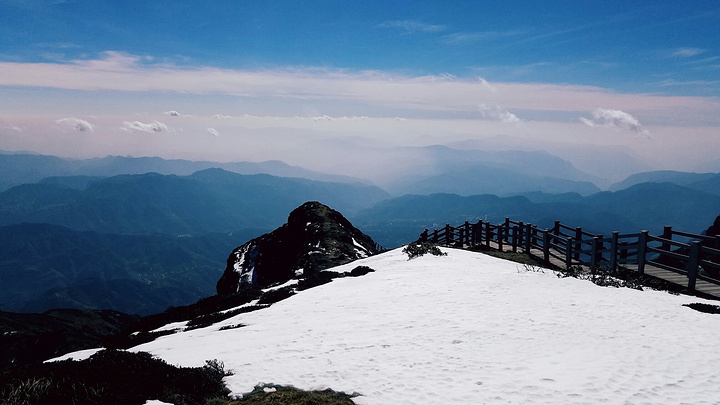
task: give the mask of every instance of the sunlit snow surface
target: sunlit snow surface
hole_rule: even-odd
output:
[[[266,309],[239,315],[211,327],[174,334],[132,349],[150,352],[175,365],[200,366],[208,359],[219,359],[235,374],[225,379],[234,394],[248,393],[260,382],[290,385],[305,389],[326,388],[363,395],[353,400],[360,404],[395,404],[566,403],[570,404],[621,403],[643,404],[720,403],[720,315],[702,314],[681,305],[704,300],[686,296],[675,296],[664,292],[598,287],[586,281],[557,278],[553,272],[528,272],[520,265],[477,253],[447,249],[448,257],[426,256],[410,260],[399,249],[334,269],[343,272],[363,264],[377,271],[361,277],[337,279],[328,284],[301,292]],[[220,326],[241,324],[245,326],[218,332]]]

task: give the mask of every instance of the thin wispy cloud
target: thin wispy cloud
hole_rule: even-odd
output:
[[[208,134],[214,136],[214,137],[218,137],[219,136],[219,132],[214,128],[207,128],[207,130]]]
[[[669,79],[662,81],[657,84],[660,87],[665,87],[688,86],[716,86],[720,85],[720,81],[698,80],[694,80],[678,81]]]
[[[71,63],[26,63],[0,62],[0,85],[19,87],[46,88],[87,91],[118,91],[150,94],[164,92],[207,95],[219,94],[242,98],[259,98],[274,99],[285,106],[293,100],[314,100],[318,102],[338,104],[358,104],[413,111],[477,111],[478,104],[499,105],[516,110],[592,111],[599,105],[615,105],[622,109],[651,110],[674,110],[678,105],[694,109],[700,114],[718,109],[718,100],[695,97],[665,97],[652,95],[615,93],[598,87],[541,83],[494,83],[491,87],[485,79],[475,77],[471,79],[453,78],[447,75],[409,76],[379,71],[354,71],[311,68],[302,68],[251,71],[202,67],[189,68],[150,63],[142,57],[114,52],[109,52],[104,59],[78,61]],[[507,67],[517,70],[513,73],[521,78],[523,72],[555,66],[547,61],[521,66]],[[221,113],[214,118],[226,118]],[[271,116],[277,112],[267,111]]]
[[[489,82],[485,79],[481,77],[478,77],[478,81],[479,81],[482,87],[487,89],[494,93],[497,92],[497,89],[489,84]]]
[[[490,39],[499,37],[498,33],[494,32],[458,32],[441,36],[440,41],[446,44],[453,44],[472,43]]]
[[[695,48],[679,48],[673,51],[672,50],[671,56],[676,57],[684,58],[693,57],[703,53],[707,51],[705,49]]]
[[[77,132],[93,132],[94,128],[92,124],[85,120],[80,119],[78,118],[71,117],[67,118],[64,118],[54,121],[58,124],[71,128]]]
[[[470,44],[485,41],[494,40],[499,38],[515,36],[521,34],[521,31],[474,31],[472,32],[456,32],[441,36],[438,40],[444,44],[451,45]]]
[[[437,33],[446,30],[446,26],[425,23],[420,21],[412,20],[396,20],[392,21],[388,21],[378,25],[379,28],[387,28],[400,30],[402,34],[429,33]]]

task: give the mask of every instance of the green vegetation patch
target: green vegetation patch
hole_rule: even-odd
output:
[[[448,253],[443,253],[440,249],[437,244],[428,242],[412,242],[403,248],[402,252],[408,254],[409,260],[418,257],[420,257],[426,254],[431,254],[437,256],[446,256]]]
[[[143,404],[149,399],[156,399],[178,405],[204,404],[215,398],[226,398],[229,392],[222,379],[229,374],[225,372],[223,364],[217,361],[207,361],[205,366],[197,368],[181,368],[172,366],[143,352],[135,353],[112,350],[104,350],[81,362],[67,361],[40,364],[24,367],[12,367],[0,372],[0,405],[19,404],[109,404],[138,405]]]
[[[250,405],[337,405],[352,405],[355,403],[350,399],[360,395],[356,393],[347,394],[329,389],[318,391],[306,391],[291,387],[267,384],[260,386],[256,386],[252,392],[244,396],[241,400],[222,402],[216,401],[211,404],[216,405],[227,404]]]

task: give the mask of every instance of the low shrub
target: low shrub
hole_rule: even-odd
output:
[[[268,384],[256,386],[250,394],[245,395],[242,399],[232,402],[233,404],[244,405],[346,405],[351,405],[355,403],[350,399],[360,395],[355,393],[351,395],[335,391],[331,389],[311,391],[306,391],[291,387]]]
[[[267,305],[275,303],[290,297],[295,294],[294,286],[287,286],[273,290],[264,292],[258,301],[257,305]]]
[[[374,272],[375,270],[367,266],[357,266],[347,274],[348,276],[353,277],[357,277],[365,275],[371,272]]]
[[[428,253],[437,256],[444,256],[448,253],[443,253],[437,245],[433,243],[427,242],[414,242],[405,246],[402,251],[408,255],[409,259],[420,257]]]
[[[329,283],[335,278],[339,278],[339,273],[330,271],[318,271],[310,274],[300,280],[297,285],[297,291],[301,291],[318,286]]]
[[[618,269],[611,269],[607,267],[597,266],[584,267],[582,266],[571,266],[557,271],[557,277],[562,278],[571,277],[590,281],[599,286],[616,287],[624,287],[642,290],[644,284],[643,279],[634,274]]]
[[[685,306],[700,312],[714,314],[720,314],[720,306],[707,304],[703,303],[693,303],[689,304],[683,304],[683,306]]]
[[[180,368],[172,366],[143,352],[138,353],[110,350],[104,350],[81,362],[67,361],[40,364],[19,368],[11,368],[0,372],[0,404],[111,404],[142,405],[149,399],[155,399],[180,405],[204,404],[208,399],[228,397],[229,392],[223,382],[223,378],[229,374],[225,372],[223,363],[215,360],[208,361],[205,366],[197,368]]]

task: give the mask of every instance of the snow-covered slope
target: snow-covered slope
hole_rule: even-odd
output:
[[[719,404],[720,366],[720,315],[700,313],[681,305],[704,300],[662,292],[599,287],[576,279],[559,279],[551,271],[532,272],[514,263],[473,252],[445,249],[447,256],[425,256],[410,260],[398,249],[333,269],[346,272],[361,264],[377,270],[358,278],[342,278],[300,293],[260,311],[242,314],[212,326],[166,336],[131,350],[149,352],[175,365],[200,366],[208,359],[220,359],[234,374],[226,379],[234,394],[249,393],[258,382],[294,385],[300,388],[327,388],[363,394],[353,400],[360,404],[430,404],[534,403],[573,404],[618,403],[643,404]],[[245,326],[224,330],[220,328],[240,324]]]

